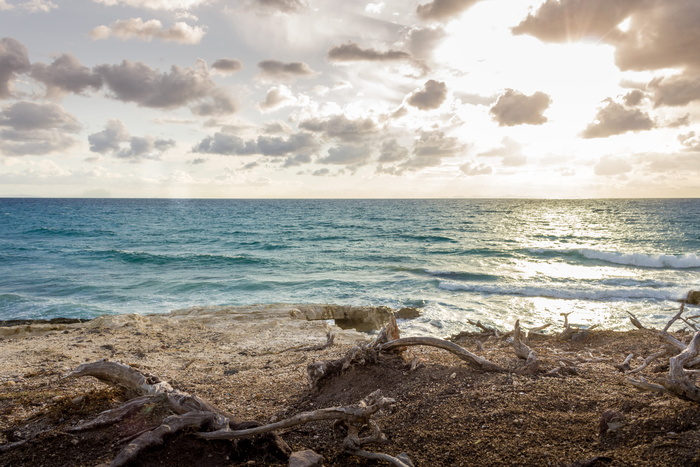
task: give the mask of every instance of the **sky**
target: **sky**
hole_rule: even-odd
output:
[[[553,198],[700,197],[700,1],[690,0],[391,0],[372,2],[331,0],[0,0],[0,196],[85,197],[299,198]]]

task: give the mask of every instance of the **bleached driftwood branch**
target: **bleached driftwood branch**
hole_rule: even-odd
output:
[[[669,360],[669,371],[667,379],[659,382],[659,384],[647,382],[644,378],[637,380],[628,378],[628,381],[634,386],[641,390],[659,392],[671,395],[686,400],[700,403],[700,388],[693,383],[684,367],[688,362],[696,358],[700,350],[700,332],[697,332],[688,345],[682,352]]]

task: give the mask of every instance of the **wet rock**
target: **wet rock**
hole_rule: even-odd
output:
[[[700,305],[700,291],[690,291],[687,296],[686,303],[693,305]]]

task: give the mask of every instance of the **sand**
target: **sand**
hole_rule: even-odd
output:
[[[388,356],[378,363],[354,368],[328,382],[320,391],[310,392],[305,368],[311,362],[339,358],[358,342],[372,338],[369,334],[337,327],[332,318],[354,311],[346,307],[270,305],[266,306],[194,308],[156,316],[128,315],[106,316],[81,324],[35,324],[0,328],[0,444],[16,442],[42,431],[41,440],[0,454],[0,466],[93,466],[108,463],[121,449],[135,427],[126,426],[69,435],[64,430],[126,400],[121,392],[92,378],[63,378],[81,363],[105,359],[122,362],[169,381],[177,389],[194,394],[243,419],[267,422],[310,410],[355,403],[376,389],[397,400],[393,409],[376,417],[389,442],[371,449],[395,455],[405,451],[417,466],[522,465],[697,465],[700,453],[700,406],[661,394],[638,392],[615,366],[634,352],[633,367],[640,365],[643,358],[665,348],[660,338],[641,331],[592,331],[576,341],[557,339],[560,329],[548,330],[550,335],[530,337],[530,347],[538,353],[543,371],[533,375],[485,373],[473,369],[449,353],[426,347],[409,348],[401,358]],[[268,454],[260,443],[214,443],[180,435],[143,457],[139,465],[191,466],[196,465],[287,465],[287,460]],[[331,422],[316,422],[283,431],[281,435],[295,451],[311,449],[325,457],[325,466],[388,465],[347,455],[342,449],[342,437],[335,433]],[[516,371],[521,364],[506,340],[477,332],[462,335],[457,342],[470,351]],[[661,357],[641,373],[651,380],[663,378],[669,359]],[[335,331],[335,344],[321,351],[298,351],[302,347],[325,343],[328,329]],[[619,422],[601,432],[601,415],[614,411]]]

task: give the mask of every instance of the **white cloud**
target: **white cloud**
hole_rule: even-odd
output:
[[[186,44],[198,44],[204,36],[205,32],[204,28],[197,26],[191,26],[184,22],[177,22],[171,27],[166,29],[160,21],[155,19],[145,21],[141,18],[133,18],[125,20],[119,20],[108,26],[101,25],[91,30],[89,34],[92,39],[97,40],[106,39],[110,37],[115,37],[122,40],[137,39],[148,41],[155,39]]]

